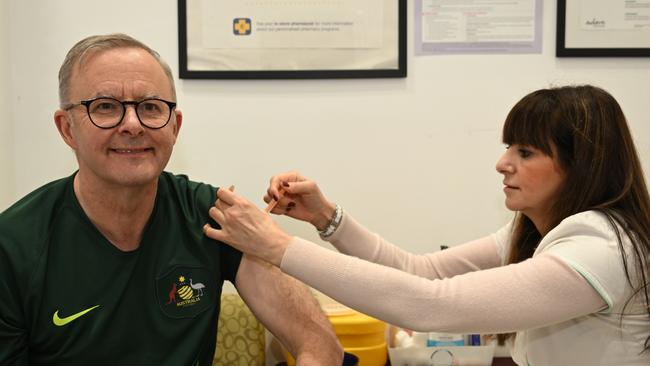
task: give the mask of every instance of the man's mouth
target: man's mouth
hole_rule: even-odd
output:
[[[115,153],[122,154],[141,154],[146,152],[153,151],[153,149],[151,148],[111,148],[110,151]]]

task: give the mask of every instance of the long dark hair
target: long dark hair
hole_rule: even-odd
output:
[[[512,108],[505,121],[502,139],[505,144],[519,144],[533,146],[552,158],[554,146],[557,155],[556,159],[565,173],[566,178],[550,213],[549,230],[558,225],[563,219],[576,213],[593,210],[603,213],[609,220],[616,233],[628,282],[636,295],[642,295],[650,318],[650,260],[650,200],[639,158],[624,115],[617,101],[605,90],[589,85],[582,85],[538,90],[524,97]],[[542,237],[530,219],[521,214],[517,214],[513,230],[512,243],[507,263],[517,263],[531,257]],[[634,263],[628,263],[628,253],[623,245],[619,226],[632,243],[631,255]],[[644,343],[644,351],[650,350],[650,335]]]

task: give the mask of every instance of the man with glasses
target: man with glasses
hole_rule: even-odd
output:
[[[176,103],[157,98],[150,98],[139,101],[122,101],[109,97],[98,97],[87,100],[83,100],[78,103],[71,103],[63,108],[66,112],[74,107],[81,105],[85,106],[90,120],[94,125],[102,129],[110,129],[120,124],[124,117],[127,105],[133,105],[135,109],[136,115],[141,123],[146,127],[153,129],[159,129],[165,127],[170,119],[172,110],[176,107]]]
[[[216,199],[214,187],[163,171],[169,159],[183,120],[181,111],[176,108],[176,96],[171,70],[155,51],[127,35],[117,34],[84,38],[70,50],[59,72],[59,93],[61,108],[53,115],[59,133],[77,156],[78,170],[72,176],[49,183],[26,196],[0,215],[0,365],[211,365],[214,355],[222,281],[231,280],[254,313],[303,365],[340,365],[343,352],[328,321],[307,289],[280,272],[221,243],[215,242],[203,235],[202,226],[209,221],[208,211]]]

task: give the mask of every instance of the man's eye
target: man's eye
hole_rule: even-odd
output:
[[[145,101],[140,104],[139,109],[142,112],[153,114],[154,113],[161,113],[164,109],[163,104],[157,101]]]
[[[111,103],[99,103],[101,104],[97,105],[97,109],[102,110],[110,110],[116,107]]]
[[[156,111],[157,109],[156,105],[152,103],[144,103],[143,105],[143,109],[147,111]]]
[[[91,113],[102,113],[100,114],[114,113],[120,110],[120,105],[117,103],[110,101],[99,101],[92,104],[90,109]]]

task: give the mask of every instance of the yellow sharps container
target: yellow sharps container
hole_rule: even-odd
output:
[[[387,349],[385,341],[385,334],[386,324],[376,319],[355,311],[354,313],[343,315],[327,315],[345,351],[353,354],[359,357],[359,366],[384,366],[387,361]]]
[[[323,300],[319,298],[322,307],[329,319],[341,344],[346,352],[356,355],[359,359],[359,366],[385,366],[387,362],[387,346],[385,340],[385,335],[386,323],[356,311],[335,303],[330,299]],[[294,359],[286,352],[288,366],[296,365]]]

